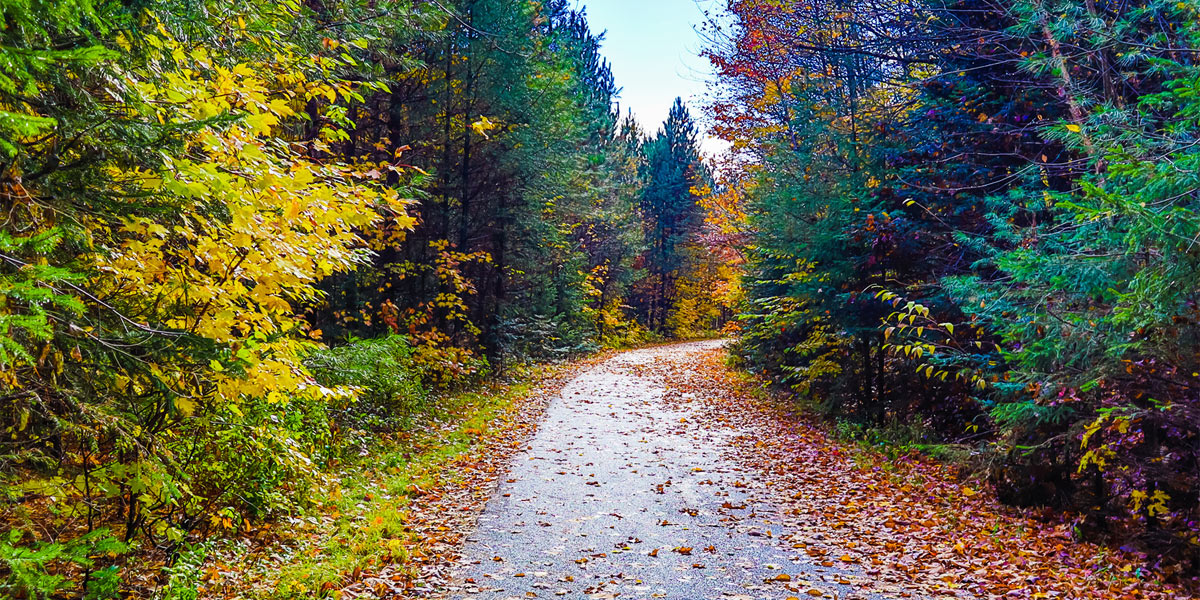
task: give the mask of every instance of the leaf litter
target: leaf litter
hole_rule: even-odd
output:
[[[667,399],[695,410],[697,427],[724,429],[734,433],[726,455],[755,473],[769,493],[756,500],[780,507],[785,517],[778,531],[779,538],[823,567],[853,566],[862,574],[841,574],[835,579],[859,590],[893,597],[1146,600],[1191,598],[1198,582],[1167,583],[1142,570],[1141,555],[1073,540],[1069,517],[1035,510],[1021,510],[1001,505],[983,482],[965,481],[956,468],[913,453],[896,459],[835,439],[821,422],[782,397],[764,390],[760,382],[726,366],[727,352],[714,348],[695,356],[663,356],[651,369],[668,384]],[[805,592],[814,596],[827,593],[818,589]]]

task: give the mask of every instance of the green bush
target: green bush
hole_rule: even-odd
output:
[[[666,338],[661,334],[654,332],[635,321],[629,321],[614,329],[601,339],[601,347],[609,349],[625,349],[634,348],[648,344],[665,342]]]
[[[155,594],[156,600],[196,600],[199,596],[198,589],[201,583],[202,569],[212,547],[211,543],[188,544],[177,556],[174,564],[164,568],[164,572],[168,578],[167,584]]]
[[[379,429],[408,425],[414,416],[428,409],[428,395],[415,350],[403,336],[393,335],[374,339],[353,339],[346,345],[316,352],[308,357],[305,363],[320,384],[329,387],[348,386],[358,389],[358,399],[339,409],[333,409],[335,417],[341,425],[360,429]]]
[[[37,542],[25,543],[26,531],[13,528],[4,538],[0,538],[0,584],[0,598],[21,597],[35,599],[57,597],[77,587],[64,573],[67,564],[86,570],[94,567],[97,557],[112,556],[126,552],[128,547],[111,536],[107,529],[99,529],[68,542]],[[113,597],[120,577],[114,568],[104,568],[91,575],[86,598],[101,599]]]

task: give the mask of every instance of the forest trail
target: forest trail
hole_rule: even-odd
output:
[[[962,479],[956,468],[910,452],[891,456],[831,437],[826,426],[793,401],[760,391],[760,382],[728,366],[724,341],[704,341],[631,350],[585,368],[551,400],[534,437],[522,445],[467,538],[442,598],[492,600],[526,598],[780,600],[812,599],[859,600],[939,598],[988,599],[1157,600],[1194,597],[1187,591],[1143,576],[1140,556],[1073,540],[1071,521],[1060,514],[1004,507],[981,481]]]
[[[821,592],[840,598],[876,598],[850,593],[856,570],[826,567],[793,546],[784,533],[782,509],[767,497],[767,479],[729,456],[735,436],[746,433],[735,427],[710,427],[691,403],[696,394],[680,390],[705,382],[687,380],[706,377],[699,356],[721,351],[722,341],[704,341],[624,352],[576,377],[549,406],[538,433],[514,460],[510,471],[480,517],[477,531],[468,538],[449,598],[503,599],[540,597],[641,598],[784,598]],[[685,382],[668,382],[666,373]]]

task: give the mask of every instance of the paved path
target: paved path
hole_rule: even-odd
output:
[[[727,428],[697,427],[685,404],[666,400],[667,388],[654,372],[657,368],[690,369],[695,354],[718,346],[721,342],[699,342],[631,351],[617,356],[574,379],[550,405],[537,435],[514,461],[509,474],[481,515],[477,532],[470,537],[448,598],[507,599],[511,598],[780,599],[806,596],[803,581],[807,576],[830,575],[831,569],[816,567],[779,537],[781,519],[769,505],[754,500],[765,484],[728,457],[727,437],[738,433]],[[845,589],[838,598],[865,598]],[[673,390],[676,399],[687,391]]]

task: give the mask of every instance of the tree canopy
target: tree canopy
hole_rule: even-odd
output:
[[[735,147],[731,160],[749,174],[740,179],[749,260],[740,356],[813,400],[848,426],[903,435],[927,446],[976,448],[981,453],[1000,497],[1017,504],[1054,506],[1079,511],[1078,531],[1136,543],[1166,565],[1193,564],[1197,555],[1196,370],[1192,245],[1196,187],[1191,165],[1196,8],[1189,3],[981,2],[970,0],[881,6],[872,2],[803,3],[749,0],[728,3],[733,26],[712,31],[708,55],[720,74],[712,113],[719,133]]]

